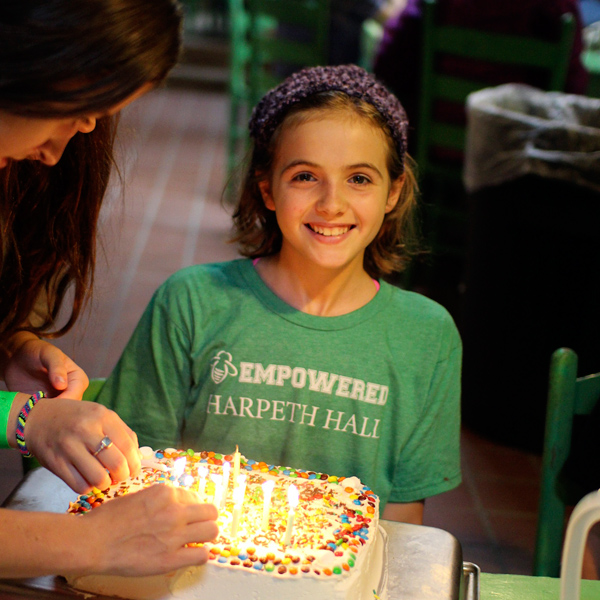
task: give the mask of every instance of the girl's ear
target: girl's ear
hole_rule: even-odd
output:
[[[272,198],[270,182],[267,177],[259,181],[258,185],[265,205],[267,209],[274,211],[275,209],[275,205]]]
[[[392,211],[392,210],[396,205],[399,199],[400,194],[403,186],[405,182],[405,178],[403,174],[402,176],[393,181],[390,189],[386,203],[385,210],[386,214]]]

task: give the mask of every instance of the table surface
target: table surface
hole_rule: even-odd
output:
[[[477,600],[479,570],[475,565],[463,564],[460,544],[451,534],[436,528],[386,521],[379,521],[387,537],[388,591],[389,600]],[[65,483],[44,468],[39,468],[29,472],[5,503],[4,507],[19,510],[42,510],[54,512],[65,512],[69,502],[74,500],[76,495]],[[57,576],[23,580],[0,580],[0,597],[4,600],[31,598],[61,599],[74,597],[75,592],[68,587],[63,579]],[[91,599],[100,596],[87,595]]]
[[[481,573],[480,578],[480,600],[560,600],[560,580],[556,578],[515,575],[505,575]],[[580,600],[600,600],[600,581],[592,581],[582,580],[581,585],[581,591]]]

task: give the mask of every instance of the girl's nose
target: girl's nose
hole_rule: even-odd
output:
[[[77,131],[84,133],[88,133],[92,132],[95,128],[96,124],[96,117],[84,117],[79,119],[78,118],[77,127]]]
[[[329,215],[341,214],[344,210],[345,202],[342,191],[335,184],[328,184],[323,190],[316,207],[318,212]]]

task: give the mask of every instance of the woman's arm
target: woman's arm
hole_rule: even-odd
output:
[[[165,485],[155,485],[145,490],[118,498],[83,515],[56,514],[52,513],[0,510],[0,578],[22,578],[54,574],[69,575],[108,574],[136,576],[164,573],[183,567],[206,563],[208,556],[206,548],[184,547],[186,543],[210,541],[218,536],[217,509],[211,504],[199,504],[196,493]]]

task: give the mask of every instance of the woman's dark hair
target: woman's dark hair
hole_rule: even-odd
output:
[[[0,119],[2,112],[34,118],[60,118],[102,114],[122,102],[145,85],[159,85],[178,60],[181,43],[181,8],[176,0],[1,0],[0,10]],[[78,133],[70,140],[59,163],[52,168],[35,161],[10,161],[0,172],[0,283],[0,343],[18,329],[26,329],[52,337],[63,334],[70,329],[80,313],[93,283],[97,221],[113,163],[113,147],[117,117],[98,118],[94,132]],[[60,330],[52,332],[66,291],[72,283],[74,287],[71,315]],[[41,309],[45,316],[42,324],[28,325],[28,319],[36,303],[45,298],[48,304]]]
[[[281,251],[282,235],[274,212],[265,206],[259,187],[260,182],[270,177],[272,165],[278,142],[283,128],[306,120],[327,110],[335,114],[352,113],[358,118],[362,118],[384,133],[388,149],[388,171],[391,181],[404,177],[403,185],[397,205],[385,215],[382,227],[375,238],[365,250],[364,269],[373,278],[386,278],[405,269],[413,255],[417,253],[417,234],[415,220],[417,186],[416,182],[414,162],[405,154],[402,160],[386,120],[371,103],[357,98],[353,98],[340,91],[329,91],[315,94],[298,102],[288,109],[283,120],[273,134],[267,146],[262,145],[253,147],[247,172],[242,187],[239,201],[233,216],[234,230],[232,241],[239,243],[241,255],[253,258],[272,255]]]

